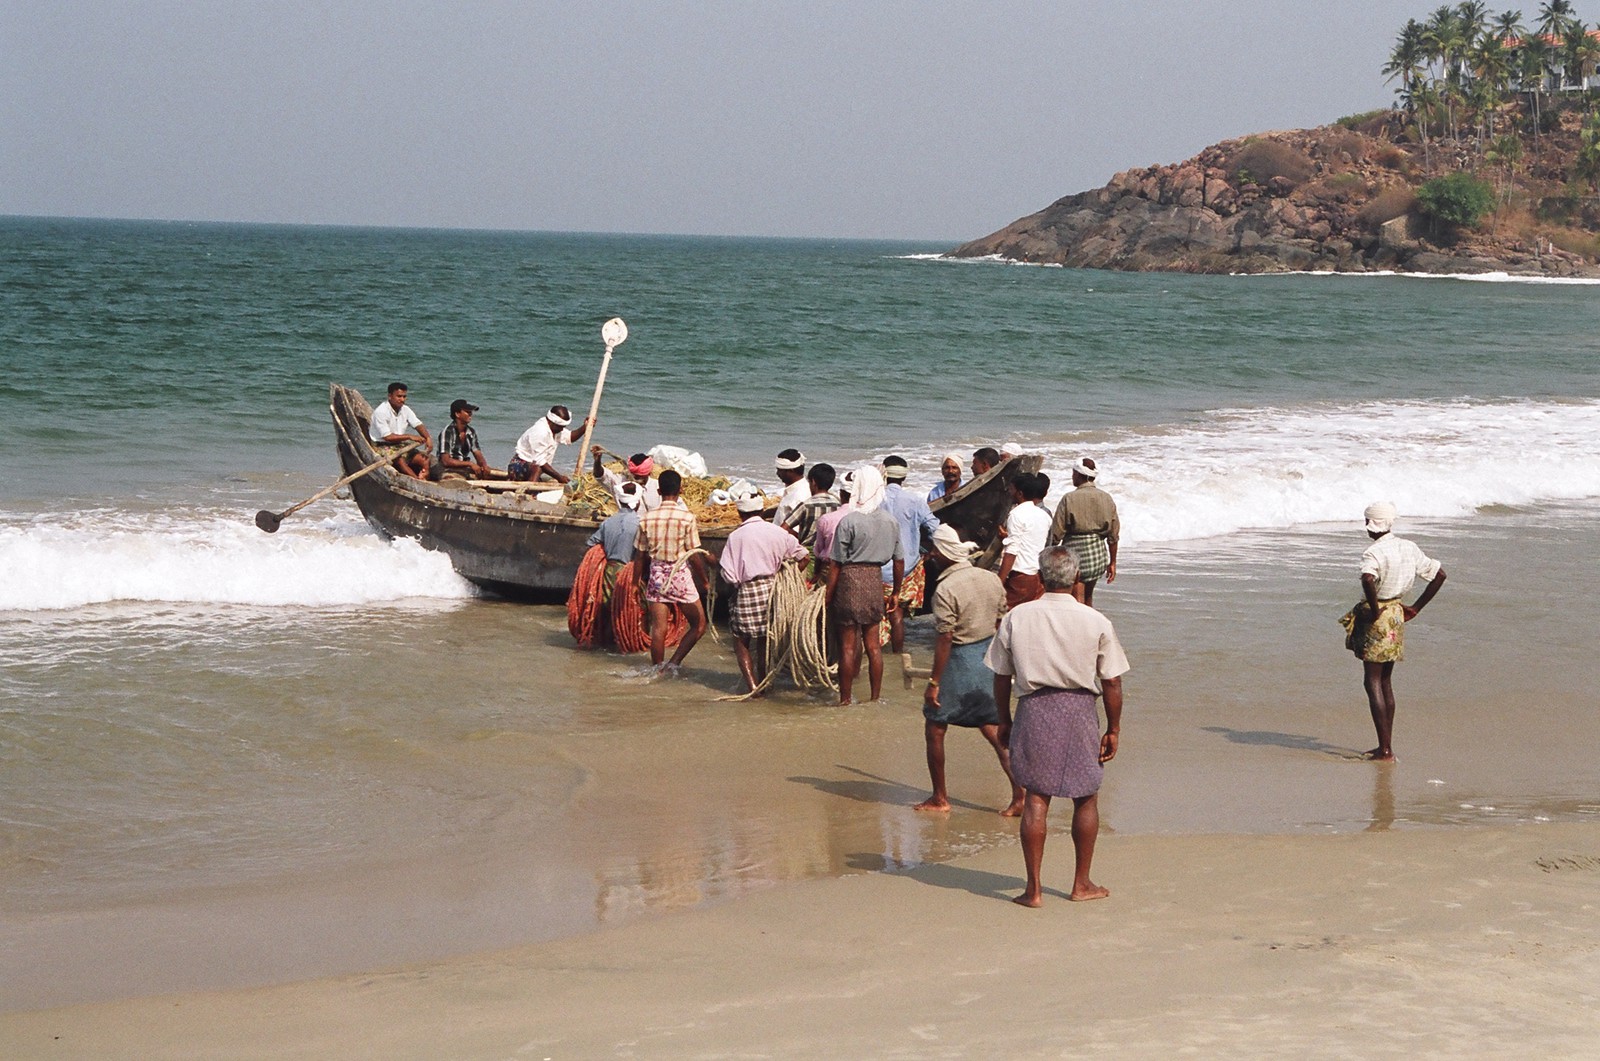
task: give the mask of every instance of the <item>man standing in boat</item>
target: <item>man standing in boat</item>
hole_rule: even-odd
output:
[[[645,453],[636,453],[625,460],[626,477],[604,466],[603,459],[606,451],[596,444],[590,450],[593,460],[593,476],[610,490],[620,505],[623,488],[630,482],[636,486],[643,511],[653,511],[661,506],[661,499],[658,487],[651,474],[655,466],[654,458]]]
[[[432,446],[431,435],[412,409],[407,405],[408,387],[405,383],[397,381],[389,384],[386,401],[373,410],[369,428],[369,437],[381,453],[392,454],[394,467],[403,474],[420,479],[428,478],[429,462],[428,452]],[[420,441],[421,447],[400,455],[395,454],[397,447]]]
[[[559,445],[571,443],[583,437],[592,425],[588,418],[574,431],[570,426],[572,422],[570,409],[563,405],[551,406],[547,415],[524,432],[516,444],[514,457],[508,464],[509,478],[516,481],[531,481],[546,477],[563,484],[569,482],[568,477],[560,473],[553,464]]]
[[[782,525],[792,511],[804,502],[812,493],[806,477],[806,457],[800,450],[790,448],[778,453],[775,464],[777,476],[784,487],[779,502],[772,515],[772,523]]]

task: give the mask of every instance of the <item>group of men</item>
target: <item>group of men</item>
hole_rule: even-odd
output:
[[[479,406],[459,397],[450,405],[450,421],[435,444],[431,433],[407,402],[409,387],[398,380],[388,385],[386,400],[374,408],[369,425],[369,440],[405,476],[436,481],[449,474],[469,479],[528,481],[542,478],[565,484],[569,479],[553,465],[559,444],[569,444],[583,437],[593,424],[587,418],[574,429],[569,408],[557,404],[520,436],[504,473],[489,466],[471,422]]]
[[[1036,907],[1042,902],[1041,867],[1049,805],[1056,796],[1073,800],[1074,881],[1070,898],[1085,901],[1109,894],[1089,877],[1098,824],[1097,796],[1105,763],[1117,754],[1122,706],[1121,676],[1129,666],[1111,623],[1087,603],[1098,579],[1114,580],[1118,523],[1114,502],[1095,485],[1099,469],[1085,457],[1073,469],[1074,488],[1052,514],[1042,506],[1050,481],[1040,473],[1013,476],[1014,509],[1003,530],[1002,575],[972,563],[979,548],[933,515],[929,502],[961,490],[964,460],[952,453],[941,462],[942,481],[926,498],[906,489],[907,461],[895,455],[839,475],[828,463],[811,465],[797,449],[779,453],[775,469],[784,488],[769,520],[759,493],[735,499],[744,520],[730,535],[719,561],[720,574],[734,589],[730,615],[741,673],[753,693],[761,681],[762,644],[774,579],[784,562],[811,563],[812,581],[825,585],[829,619],[838,638],[840,704],[850,704],[864,659],[873,701],[882,695],[884,627],[892,650],[901,654],[907,611],[919,608],[931,577],[936,638],[932,672],[924,693],[924,739],[933,793],[918,810],[948,813],[944,741],[950,726],[978,729],[993,747],[1012,794],[1001,814],[1020,817],[1027,879],[1019,904]],[[634,555],[651,557],[653,585],[660,552],[657,537],[640,522]],[[987,448],[973,454],[973,476],[985,475],[1009,456]],[[1100,731],[1098,702],[1104,698],[1106,727]],[[696,626],[704,616],[695,604]]]

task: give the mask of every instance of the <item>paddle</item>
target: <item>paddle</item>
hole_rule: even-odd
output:
[[[260,530],[269,533],[275,533],[284,518],[295,512],[332,493],[340,487],[366,475],[421,445],[421,442],[410,442],[394,453],[382,457],[361,469],[342,478],[323,490],[279,513],[261,510],[255,515],[255,523]]]
[[[590,426],[588,435],[585,440],[585,446],[581,447],[572,477],[577,478],[582,470],[585,455],[593,442],[595,430],[594,421],[599,405],[613,350],[627,339],[628,331],[626,324],[620,317],[613,317],[602,326],[601,335],[605,345],[604,356],[587,420]]]

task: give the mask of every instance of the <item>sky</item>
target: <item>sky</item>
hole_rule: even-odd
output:
[[[1317,125],[1393,102],[1379,70],[1403,22],[1438,5],[1397,0],[1120,0],[1116,2],[680,2],[279,0],[275,2],[0,0],[0,214],[567,231],[902,239],[952,243],[980,236],[1126,169],[1186,159],[1213,142],[1261,131]]]

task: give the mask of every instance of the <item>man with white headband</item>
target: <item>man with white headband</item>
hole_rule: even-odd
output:
[[[964,462],[962,457],[955,453],[948,453],[943,457],[941,465],[941,482],[930,490],[926,499],[930,504],[958,490],[961,485]]]
[[[777,475],[784,488],[773,514],[772,523],[782,525],[793,510],[805,501],[811,492],[806,476],[806,457],[801,451],[792,448],[781,451],[777,456],[775,465]]]
[[[1078,557],[1084,603],[1093,606],[1094,587],[1102,577],[1109,583],[1115,581],[1120,525],[1115,500],[1097,485],[1098,469],[1093,458],[1084,457],[1072,469],[1073,490],[1064,495],[1055,511],[1049,534],[1049,544],[1070,547]]]
[[[600,630],[610,630],[609,606],[620,570],[632,559],[639,524],[642,493],[637,484],[624,483],[618,494],[619,511],[602,522],[586,541],[586,545],[592,547],[600,544],[604,549],[606,560],[601,597],[602,616]]]
[[[1364,552],[1361,564],[1362,601],[1340,620],[1347,630],[1346,645],[1363,663],[1363,682],[1379,744],[1366,755],[1374,761],[1393,761],[1392,738],[1395,704],[1391,681],[1394,664],[1403,658],[1404,627],[1433,599],[1447,578],[1440,562],[1426,556],[1416,544],[1391,533],[1398,509],[1391,502],[1377,502],[1365,509],[1365,528],[1373,543]],[[1400,598],[1419,578],[1429,582],[1413,606],[1405,606]]]
[[[933,550],[926,559],[938,575],[932,604],[936,635],[932,672],[924,696],[923,712],[927,763],[933,791],[931,797],[916,805],[915,810],[946,813],[951,809],[945,779],[945,738],[949,725],[978,729],[995,750],[1011,788],[1011,800],[1000,814],[1014,817],[1021,813],[1025,793],[1011,778],[1008,750],[998,737],[998,712],[993,693],[994,674],[983,661],[996,630],[1004,598],[1002,583],[994,572],[972,566],[971,559],[978,546],[962,540],[953,526],[941,524],[932,537]]]
[[[883,508],[884,488],[882,474],[873,465],[862,465],[854,471],[851,501],[834,534],[830,550],[826,597],[829,613],[840,633],[839,705],[852,704],[853,683],[859,672],[862,649],[868,658],[871,699],[876,702],[881,696],[883,663],[878,628],[884,615],[885,593],[878,571],[887,564],[893,572],[893,594],[898,597],[904,570],[904,558],[898,524]]]
[[[882,461],[885,486],[883,507],[894,519],[899,529],[901,550],[905,569],[903,576],[886,563],[880,572],[885,594],[885,614],[891,651],[900,656],[904,665],[909,665],[904,650],[904,624],[909,613],[922,609],[926,585],[926,572],[922,563],[924,537],[931,535],[940,525],[923,498],[903,489],[909,466],[903,457],[891,454]]]
[[[735,589],[729,612],[730,627],[735,636],[735,655],[749,691],[753,693],[764,678],[765,648],[769,625],[769,614],[776,576],[785,561],[805,562],[810,554],[791,533],[763,518],[765,496],[754,491],[735,498],[735,506],[744,521],[728,537],[719,562],[722,577]]]
[[[531,481],[546,477],[563,484],[569,482],[568,477],[560,473],[553,465],[559,444],[569,444],[584,436],[592,425],[588,418],[574,431],[570,426],[572,422],[570,410],[562,405],[551,406],[546,416],[526,430],[516,444],[514,457],[508,464],[508,478],[517,481]]]
[[[642,511],[652,511],[659,507],[661,502],[658,486],[651,473],[656,469],[654,459],[646,453],[637,453],[624,460],[625,476],[603,465],[604,449],[597,445],[591,447],[594,477],[611,490],[614,497],[621,503],[620,491],[624,485],[631,482],[638,488]]]

